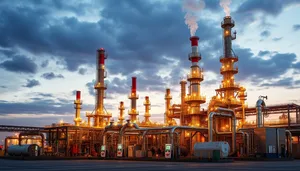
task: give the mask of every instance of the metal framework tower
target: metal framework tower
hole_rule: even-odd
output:
[[[201,56],[199,52],[198,51],[198,43],[199,37],[195,36],[194,36],[190,38],[192,49],[192,53],[189,54],[189,59],[192,63],[191,67],[190,71],[191,70],[190,74],[187,75],[187,79],[190,84],[189,87],[189,94],[186,96],[185,101],[189,106],[187,113],[187,117],[190,117],[186,120],[189,120],[189,125],[192,126],[200,126],[200,121],[202,116],[205,117],[207,116],[202,112],[201,111],[200,105],[206,102],[206,97],[201,95],[200,87],[200,83],[204,80],[203,73],[203,69],[201,69],[198,65],[198,61],[201,60]]]
[[[81,93],[80,91],[76,91],[76,100],[74,100],[75,116],[74,120],[75,126],[80,126],[80,124],[82,120],[80,116],[80,112],[82,103],[81,98]]]
[[[151,104],[149,98],[149,96],[147,96],[146,95],[144,104],[145,108],[144,121],[144,122],[146,125],[150,124],[150,116],[151,116],[149,111],[151,110]]]
[[[239,84],[235,83],[234,75],[238,73],[238,68],[234,66],[235,62],[239,61],[238,60],[238,57],[232,53],[232,40],[236,39],[236,32],[234,32],[234,36],[232,36],[231,31],[235,24],[233,20],[232,20],[230,16],[226,16],[221,24],[221,26],[223,29],[223,50],[224,52],[222,56],[220,57],[220,61],[222,65],[222,66],[219,73],[223,75],[223,79],[221,84],[219,88],[217,89],[216,90],[217,96],[219,96],[227,106],[228,108],[232,108],[241,107],[242,105],[239,99],[237,99],[238,92],[240,88]]]
[[[132,85],[131,92],[128,97],[131,101],[131,108],[128,112],[128,113],[130,116],[130,121],[134,123],[138,122],[137,121],[137,115],[139,115],[139,112],[137,110],[136,105],[137,107],[136,101],[137,103],[137,99],[139,99],[139,97],[136,92],[136,77],[132,77]]]
[[[187,106],[185,102],[186,90],[186,86],[187,82],[185,80],[181,80],[180,82],[181,88],[181,106],[180,121],[180,126],[183,126],[185,123],[185,115]]]
[[[104,48],[99,48],[101,49],[97,50],[98,54],[97,55],[97,72],[96,83],[94,87],[96,90],[96,106],[94,118],[94,126],[97,127],[104,127],[108,124],[111,117],[111,114],[104,111],[104,106],[105,90],[107,89],[107,85],[104,82],[105,77],[106,79],[105,63],[105,59],[107,59],[107,54],[106,56]]]
[[[171,103],[172,98],[171,93],[169,88],[166,89],[165,100],[165,111],[164,116],[165,114],[164,119],[164,123],[167,125],[171,124],[172,118],[169,117],[170,113]]]
[[[122,102],[121,100],[120,104],[119,108],[118,108],[120,112],[119,119],[118,117],[119,123],[119,124],[123,124],[124,118],[125,120],[124,115],[124,111],[125,109],[123,100]]]

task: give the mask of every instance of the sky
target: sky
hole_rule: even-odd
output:
[[[172,103],[180,103],[180,80],[187,77],[191,63],[188,59],[188,55],[191,51],[190,42],[190,31],[185,22],[186,11],[183,10],[183,0],[85,0],[81,1],[71,0],[66,1],[56,0],[35,0],[21,1],[1,0],[0,6],[0,125],[23,125],[38,126],[49,125],[62,120],[73,124],[75,89],[82,91],[83,108],[80,115],[85,119],[85,112],[93,110],[95,101],[93,88],[96,74],[96,50],[102,47],[106,49],[108,56],[106,67],[108,75],[106,82],[108,86],[105,107],[116,118],[118,114],[118,106],[120,101],[124,101],[126,114],[130,106],[129,95],[132,75],[137,77],[137,90],[139,95],[138,108],[140,115],[140,120],[143,120],[144,108],[143,104],[145,96],[149,96],[152,105],[151,109],[152,119],[157,121],[162,120],[164,109],[164,96],[166,88],[170,88],[173,97]],[[267,104],[300,103],[300,51],[299,47],[300,21],[295,17],[300,15],[300,0],[232,0],[230,6],[230,14],[235,21],[235,27],[232,29],[237,31],[237,39],[233,41],[233,50],[239,57],[238,65],[240,73],[236,75],[236,82],[246,87],[248,95],[247,104],[253,107],[259,95],[268,95]],[[202,55],[200,65],[204,70],[204,80],[201,84],[201,93],[207,96],[207,103],[201,106],[205,109],[210,98],[215,95],[215,90],[219,85],[221,81],[219,58],[222,54],[222,32],[220,24],[225,14],[219,0],[205,0],[204,8],[194,13],[198,26],[195,34],[200,37],[199,50]]]

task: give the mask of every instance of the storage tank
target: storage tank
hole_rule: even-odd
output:
[[[220,142],[207,142],[195,143],[194,148],[194,156],[201,158],[213,158],[217,156],[220,156],[216,158],[227,158],[229,154],[230,148],[228,142],[222,141]]]
[[[36,144],[26,144],[24,145],[12,145],[8,147],[7,152],[10,156],[38,156],[39,154],[39,146]]]

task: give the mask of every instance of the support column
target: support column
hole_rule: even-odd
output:
[[[288,127],[290,130],[290,119],[291,121],[290,116],[290,105],[288,105]]]

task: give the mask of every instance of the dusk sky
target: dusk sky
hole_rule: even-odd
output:
[[[137,90],[140,97],[138,101],[138,109],[142,121],[144,112],[144,97],[148,95],[152,105],[152,120],[162,120],[165,106],[164,96],[166,87],[170,87],[173,98],[172,103],[180,103],[180,81],[189,71],[191,63],[188,59],[188,55],[191,51],[190,42],[190,32],[184,17],[186,12],[182,10],[182,0],[40,0],[0,0],[0,125],[23,125],[42,126],[57,122],[62,119],[66,122],[73,123],[74,113],[74,107],[73,102],[75,98],[74,90],[80,90],[82,94],[83,106],[81,117],[85,119],[85,111],[92,111],[95,103],[93,89],[96,71],[96,50],[103,47],[109,55],[106,61],[106,67],[108,74],[106,81],[108,85],[105,107],[114,117],[118,116],[118,106],[120,101],[124,101],[126,114],[130,106],[129,95],[132,75],[137,77]],[[248,95],[248,106],[254,106],[259,95],[268,95],[267,104],[295,103],[300,104],[300,19],[300,0],[232,0],[230,7],[230,14],[235,21],[235,27],[232,29],[237,31],[237,39],[233,41],[233,51],[240,57],[238,62],[239,72],[235,81],[246,87]],[[200,64],[204,71],[204,80],[201,84],[201,93],[207,96],[207,102],[203,107],[204,109],[221,81],[219,58],[222,54],[222,32],[220,24],[225,14],[219,0],[205,0],[205,8],[196,12],[198,27],[196,35],[200,37],[199,47],[202,57]]]

